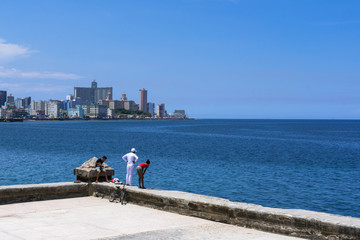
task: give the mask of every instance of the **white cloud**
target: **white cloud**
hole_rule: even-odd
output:
[[[54,72],[39,72],[35,71],[25,72],[18,70],[14,68],[8,69],[1,66],[0,67],[0,77],[7,78],[13,78],[34,79],[63,79],[74,80],[82,78],[82,76],[70,73]]]
[[[14,93],[22,95],[27,94],[37,94],[41,93],[42,96],[45,93],[50,94],[48,93],[52,93],[50,95],[54,93],[62,93],[71,91],[71,87],[67,86],[49,84],[28,82],[22,83],[10,83],[2,81],[0,81],[0,89],[2,89],[6,90],[10,93]]]
[[[9,83],[3,82],[0,81],[0,89],[9,89],[22,87],[22,85],[20,84]]]
[[[0,78],[7,78],[30,79],[51,79],[70,80],[74,80],[82,78],[82,76],[70,73],[56,72],[49,72],[45,71],[41,72],[37,71],[22,71],[15,68],[5,68],[0,65]],[[36,51],[30,49],[16,44],[8,43],[3,39],[0,38],[0,62],[6,62],[20,58],[29,56],[32,53]]]
[[[31,53],[36,52],[36,51],[28,49],[28,48],[15,44],[8,43],[7,44],[5,40],[0,38],[0,61],[9,61],[13,60],[17,58],[26,57],[30,55]]]

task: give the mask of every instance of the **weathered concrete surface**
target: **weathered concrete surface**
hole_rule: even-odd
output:
[[[88,196],[88,183],[72,183],[66,182],[64,183],[54,183],[38,184],[20,185],[0,186],[0,204],[12,203],[16,202],[27,201],[31,201],[51,199],[65,198],[85,196]]]
[[[93,157],[87,161],[82,164],[81,166],[74,169],[74,175],[78,176],[77,177],[77,180],[85,181],[95,181],[98,173],[95,167],[96,162],[98,159],[97,157]],[[110,167],[104,162],[103,164],[105,168],[108,179],[111,179],[114,174],[115,174],[115,170],[114,169]],[[104,181],[105,179],[105,173],[101,172],[99,176],[99,181]]]
[[[74,175],[76,175],[77,179],[77,180],[86,181],[84,182],[91,181],[95,181],[98,173],[96,169],[94,168],[83,168],[79,167],[74,169]],[[108,167],[107,169],[106,167],[106,173],[108,177],[108,178],[110,181],[112,177],[115,173],[115,170],[112,168]],[[99,176],[99,181],[104,181],[105,179],[105,172],[101,172]]]
[[[293,236],[314,239],[336,239],[351,240],[360,239],[360,219],[330,214],[303,210],[285,209],[270,208],[257,205],[229,201],[225,199],[218,198],[182,192],[147,189],[140,189],[136,187],[127,187],[127,201],[141,205],[178,213],[202,218],[251,228]],[[91,184],[89,189],[91,194],[98,192],[107,195],[113,190],[114,184],[97,183],[99,184]]]
[[[182,215],[175,214],[130,204],[124,205],[113,203],[109,203],[107,199],[88,197],[21,203],[6,205],[0,205],[0,238],[5,240],[34,239],[38,240],[47,239],[120,239],[215,239],[274,240],[295,240],[296,238],[273,234],[259,231]]]
[[[127,188],[127,200],[132,203],[190,216],[194,216],[219,222],[229,223],[235,225],[293,236],[302,237],[312,239],[351,240],[360,239],[360,218],[355,218],[303,210],[281,209],[263,207],[259,205],[250,204],[235,202],[231,202],[225,199],[218,198],[176,191],[169,191],[149,189],[140,189],[132,186]],[[98,192],[100,196],[107,195],[115,189],[115,184],[109,183],[52,183],[50,184],[16,185],[14,186],[0,186],[0,204],[27,201],[94,195]]]

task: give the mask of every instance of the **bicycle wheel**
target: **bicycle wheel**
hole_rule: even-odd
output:
[[[113,202],[114,201],[116,197],[116,193],[115,192],[111,192],[109,196],[109,202]]]
[[[120,199],[122,206],[124,204],[125,196],[125,191],[121,191],[120,198]]]

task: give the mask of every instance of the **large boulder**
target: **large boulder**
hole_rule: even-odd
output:
[[[95,165],[98,159],[97,157],[93,157],[82,164],[81,166],[74,169],[74,175],[76,175],[77,179],[77,180],[86,181],[94,181],[96,180],[97,172]],[[115,173],[114,169],[110,167],[105,163],[102,164],[104,165],[109,181]],[[104,181],[105,179],[105,173],[101,172],[99,177],[99,181]]]
[[[94,157],[90,159],[83,163],[80,167],[83,168],[94,168],[96,167],[95,163],[96,165],[96,161],[99,159],[96,157]],[[105,161],[103,164],[105,167],[105,168],[109,167],[106,163]]]

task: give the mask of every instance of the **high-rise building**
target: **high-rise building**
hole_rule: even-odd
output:
[[[40,111],[45,111],[45,102],[43,101],[39,101],[38,103],[37,101],[36,108],[39,112]]]
[[[18,98],[15,100],[15,104],[16,108],[20,109],[25,108],[31,108],[31,97],[27,97],[25,98]]]
[[[54,100],[55,101],[51,101],[48,103],[47,110],[47,114],[49,117],[50,118],[58,118],[60,115],[60,105],[58,101]]]
[[[34,116],[45,115],[45,103],[44,101],[40,101],[38,102],[32,101],[31,104],[30,109],[29,111],[30,115]]]
[[[24,107],[26,108],[30,108],[31,102],[31,97],[25,97],[24,100]]]
[[[147,107],[147,90],[146,90],[143,88],[139,90],[140,92],[140,111],[147,112],[148,112]]]
[[[6,101],[8,104],[9,105],[15,105],[15,100],[14,95],[13,97],[11,93],[9,93],[6,99]]]
[[[165,104],[158,104],[157,107],[157,116],[160,118],[164,118],[165,116]]]
[[[112,87],[108,87],[100,88],[97,87],[97,82],[94,80],[91,85],[91,88],[81,87],[74,87],[74,96],[75,100],[79,100],[86,101],[89,103],[96,103],[100,100],[112,99],[112,95],[113,91]]]
[[[25,108],[25,99],[23,98],[18,98],[15,100],[15,104],[16,108],[20,109]]]
[[[147,104],[147,112],[151,114],[153,116],[154,116],[155,110],[155,104],[150,102],[148,103]]]
[[[4,105],[5,105],[5,103],[7,99],[7,91],[1,90],[0,90],[0,107]]]

